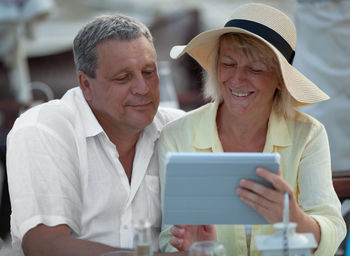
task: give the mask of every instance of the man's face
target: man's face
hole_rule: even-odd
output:
[[[159,80],[156,63],[156,54],[154,49],[150,42],[143,36],[130,41],[107,40],[97,45],[98,65],[95,78],[86,77],[90,87],[82,86],[85,97],[95,115],[104,129],[123,129],[127,131],[134,131],[138,132],[151,123],[157,111],[159,103]]]

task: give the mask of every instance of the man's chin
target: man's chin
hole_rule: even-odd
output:
[[[141,128],[142,129],[146,127],[151,124],[156,114],[156,110],[153,109],[152,111],[143,111],[141,112],[137,111],[136,113],[130,114],[129,118],[132,119],[131,122],[134,122],[136,126]]]

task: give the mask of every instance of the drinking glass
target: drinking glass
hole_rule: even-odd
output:
[[[120,251],[115,251],[107,252],[103,254],[99,255],[102,256],[135,256],[135,251],[128,251],[118,250]]]
[[[146,219],[142,219],[144,220],[140,220],[133,222],[133,226],[134,238],[133,242],[134,244],[134,248],[136,252],[136,256],[153,256],[152,245],[151,226],[150,222]]]
[[[196,242],[192,244],[189,251],[190,255],[191,256],[226,256],[225,248],[224,247],[220,242],[214,241],[199,241],[201,242]]]

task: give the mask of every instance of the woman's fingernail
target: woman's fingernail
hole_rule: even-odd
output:
[[[170,232],[174,235],[180,235],[184,232],[183,229],[178,228],[174,226],[173,226],[170,231],[172,231]]]
[[[173,245],[181,245],[182,241],[182,239],[179,239],[174,237],[170,239],[170,243]]]

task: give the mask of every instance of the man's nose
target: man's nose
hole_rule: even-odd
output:
[[[142,75],[138,75],[135,80],[132,86],[131,90],[132,94],[137,94],[144,95],[148,93],[150,89],[148,84],[145,79]]]

